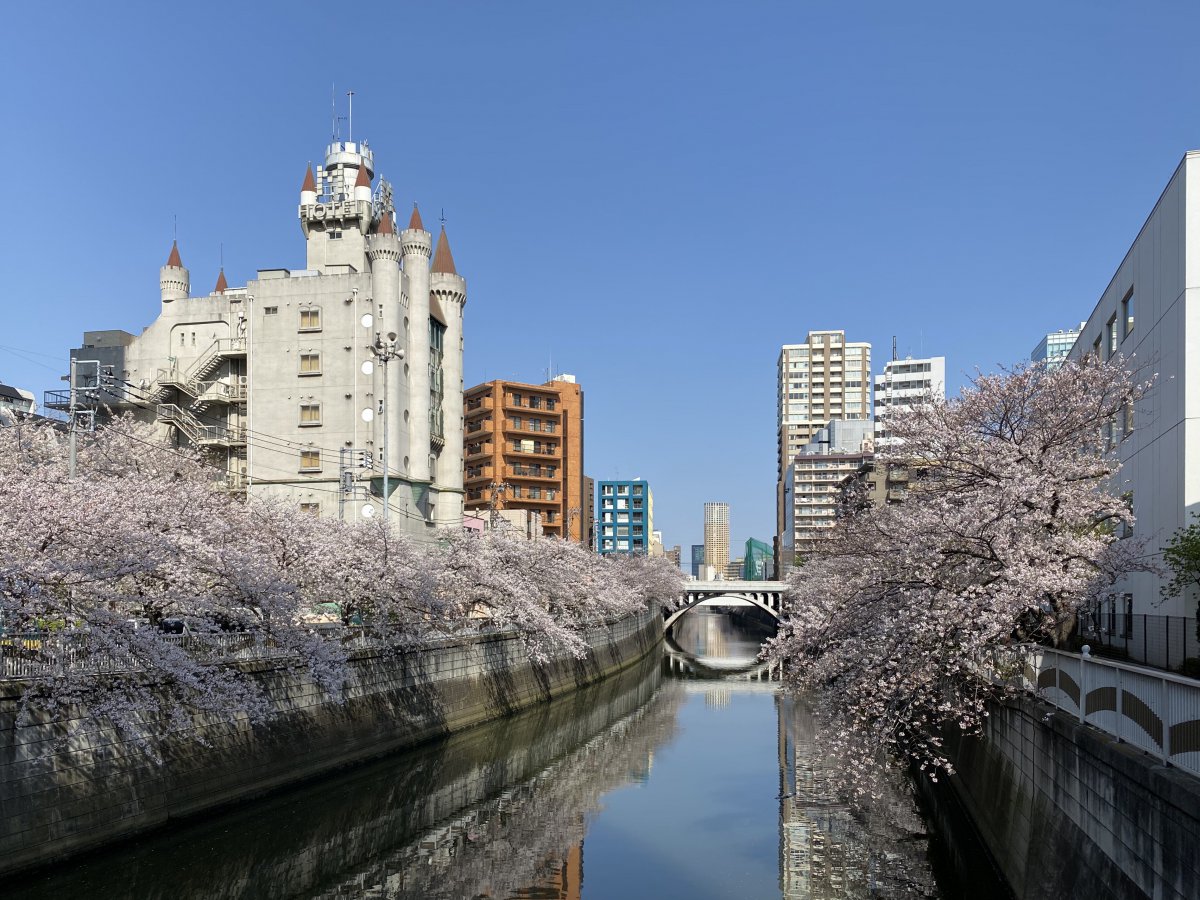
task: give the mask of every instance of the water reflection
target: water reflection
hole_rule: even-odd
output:
[[[16,891],[7,883],[6,898],[115,897],[160,898],[354,898],[579,897],[585,818],[606,791],[648,775],[655,748],[672,736],[679,694],[656,691],[662,679],[659,661],[654,656],[596,686],[513,717],[457,735],[423,751],[396,756],[153,838],[92,856],[61,871],[29,875]]]
[[[157,898],[398,898],[708,898],[783,896],[784,900],[961,896],[936,883],[928,861],[929,838],[909,792],[899,779],[882,800],[850,807],[836,790],[836,762],[825,754],[819,728],[802,699],[783,694],[756,656],[770,624],[701,608],[681,618],[663,652],[609,680],[558,701],[448,739],[421,751],[394,756],[163,834],[6,884],[5,898],[118,897]]]

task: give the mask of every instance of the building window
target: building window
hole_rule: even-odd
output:
[[[300,468],[301,472],[309,472],[320,471],[321,467],[320,452],[315,449],[305,449],[300,451]]]
[[[1121,308],[1122,308],[1123,330],[1124,328],[1123,339],[1128,337],[1134,330],[1135,315],[1134,302],[1134,289],[1131,287],[1129,292],[1122,301]]]
[[[263,309],[264,315],[278,315],[278,306],[265,306]]]
[[[511,401],[512,405],[518,407],[522,406],[522,394],[514,392],[511,396]]]
[[[186,338],[186,332],[180,332],[180,345],[181,347],[185,346]]]
[[[338,230],[328,231],[328,239],[333,240],[342,238],[342,231]]]
[[[321,408],[319,403],[304,403],[300,405],[300,419],[299,423],[301,427],[318,426],[321,424]]]
[[[317,331],[321,330],[321,324],[320,309],[317,307],[312,307],[299,310],[300,314],[299,331]]]
[[[1106,359],[1110,359],[1117,353],[1118,345],[1118,337],[1117,318],[1115,313],[1108,321],[1106,326],[1108,338],[1106,349]]]
[[[316,352],[305,352],[300,354],[300,366],[299,371],[301,375],[317,375],[321,374],[321,369],[320,354]]]
[[[313,515],[319,515],[320,505],[318,502],[305,502],[300,504],[300,511],[306,513]]]

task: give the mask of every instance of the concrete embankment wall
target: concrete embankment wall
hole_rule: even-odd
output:
[[[19,684],[0,685],[0,873],[35,866],[317,775],[328,770],[409,747],[541,702],[612,674],[644,657],[662,638],[662,618],[657,609],[593,630],[586,635],[591,650],[585,659],[563,657],[543,666],[533,666],[520,639],[506,634],[450,640],[402,653],[359,652],[353,657],[344,702],[328,697],[307,676],[265,661],[251,666],[275,712],[261,725],[201,724],[201,739],[181,737],[158,745],[161,765],[113,732],[90,744],[53,752],[61,728],[42,721],[16,726]]]
[[[1089,900],[1154,897],[1192,900],[1200,896],[1200,783],[1197,779],[1029,697],[993,709],[984,738],[949,738],[947,750],[958,771],[945,786],[932,792],[935,806],[959,804],[1017,898],[1085,898]]]

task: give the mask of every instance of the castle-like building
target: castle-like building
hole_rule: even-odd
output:
[[[415,205],[405,230],[397,230],[389,184],[375,177],[374,157],[366,142],[333,141],[315,175],[310,165],[300,190],[299,220],[308,248],[304,270],[263,269],[243,287],[229,287],[222,269],[210,294],[192,297],[189,273],[175,244],[160,272],[161,312],[139,336],[122,331],[85,332],[83,346],[72,351],[80,378],[112,374],[102,396],[112,410],[159,422],[180,444],[201,448],[232,490],[283,497],[321,515],[342,515],[347,521],[386,515],[407,533],[432,538],[440,527],[462,527],[463,443],[462,328],[467,285],[456,269],[444,227],[435,247]],[[385,467],[390,505],[383,505]]]

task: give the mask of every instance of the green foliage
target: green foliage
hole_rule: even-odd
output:
[[[1193,522],[1177,530],[1163,550],[1163,559],[1172,574],[1170,581],[1161,588],[1161,593],[1164,598],[1171,598],[1179,596],[1192,586],[1200,587],[1200,515],[1193,513]]]

